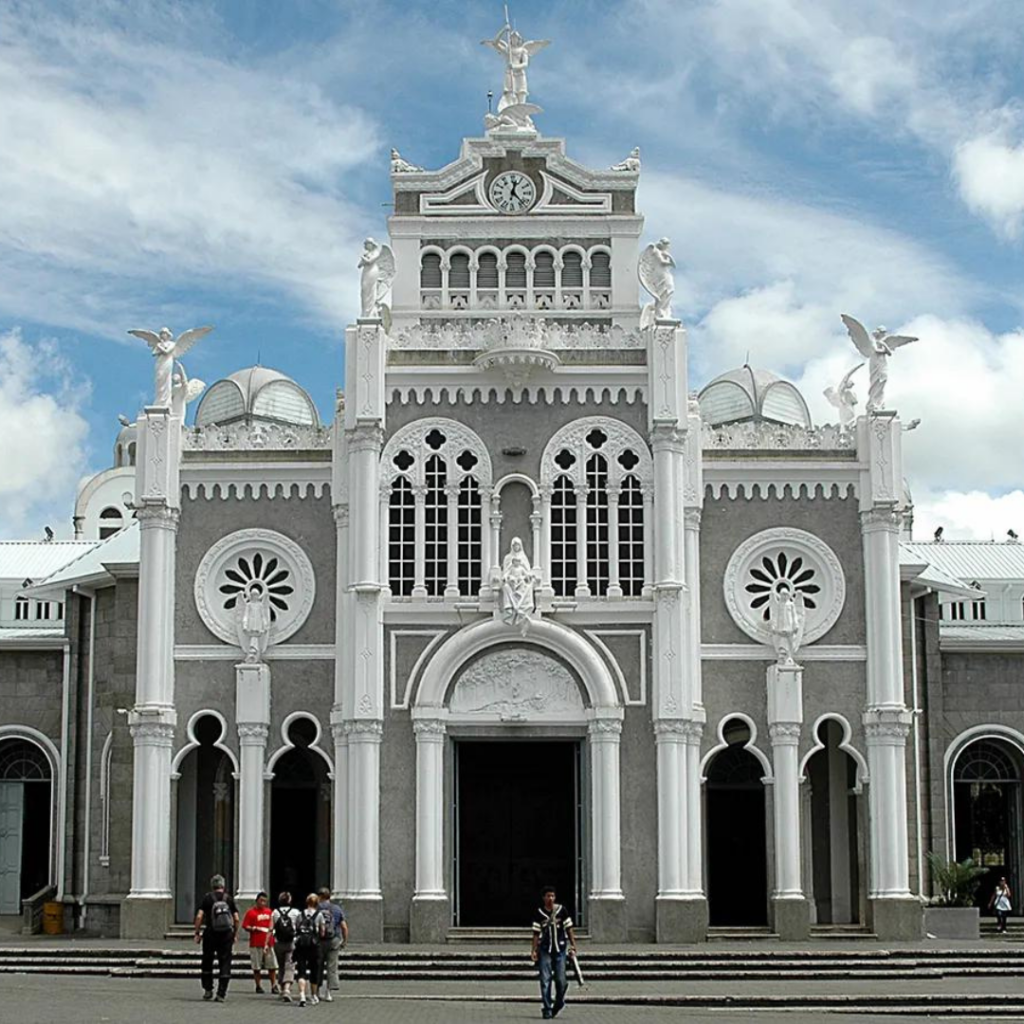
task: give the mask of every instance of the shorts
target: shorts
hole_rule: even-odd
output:
[[[253,971],[276,971],[278,966],[274,948],[270,945],[261,947],[250,946],[250,958]]]

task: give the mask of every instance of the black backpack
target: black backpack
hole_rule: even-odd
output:
[[[295,931],[295,942],[296,948],[307,949],[312,948],[318,941],[319,937],[318,920],[319,916],[318,912],[311,916],[305,911],[301,911]]]
[[[215,897],[211,907],[211,915],[210,926],[213,932],[223,933],[233,929],[233,915],[229,904],[225,898],[217,898]]]
[[[274,932],[277,942],[284,944],[292,944],[295,940],[296,934],[294,921],[291,916],[292,911],[292,907],[287,907],[278,909],[278,918],[274,926]]]

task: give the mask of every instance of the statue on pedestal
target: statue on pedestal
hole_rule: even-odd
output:
[[[671,241],[667,238],[662,238],[656,243],[649,244],[641,254],[638,264],[638,277],[641,284],[652,296],[654,301],[646,305],[641,314],[640,325],[641,329],[653,326],[656,320],[671,319],[671,300],[674,293],[674,276],[672,272],[675,267],[674,259],[669,251]]]
[[[269,594],[266,587],[261,580],[255,579],[247,583],[236,604],[236,626],[239,645],[242,650],[245,662],[251,664],[261,664],[268,644],[271,624]]]
[[[396,273],[396,262],[392,249],[387,244],[379,244],[371,237],[364,240],[364,250],[357,265],[361,272],[361,318],[380,318],[384,325],[385,331],[389,331],[391,324],[391,309],[384,301],[389,292]]]
[[[527,631],[530,617],[535,610],[535,589],[540,583],[539,571],[532,568],[519,537],[514,537],[511,542],[509,552],[503,560],[501,574],[501,610],[503,621],[508,625],[520,627],[523,634]]]
[[[505,127],[535,131],[530,115],[541,112],[541,108],[527,102],[528,96],[527,74],[530,57],[550,44],[550,40],[539,40],[527,41],[511,27],[506,4],[505,13],[505,24],[493,39],[482,40],[482,45],[487,45],[505,58],[505,69],[502,92],[498,102],[496,114],[488,114],[485,118],[485,125],[488,130]]]
[[[176,361],[175,369],[172,375],[172,399],[171,404],[172,414],[180,419],[183,425],[185,420],[187,405],[200,395],[205,388],[205,382],[197,379],[189,379],[184,367],[180,361]]]
[[[787,581],[783,580],[778,582],[771,594],[769,628],[779,665],[794,665],[796,655],[802,643],[806,620],[806,607],[803,593],[794,590]]]
[[[917,337],[890,335],[885,327],[877,327],[870,335],[860,322],[843,313],[841,318],[850,336],[858,350],[869,362],[869,393],[866,408],[869,413],[884,410],[884,394],[888,376],[888,360],[895,349],[919,340]]]
[[[184,332],[175,339],[169,328],[164,327],[157,333],[151,331],[138,329],[129,330],[128,333],[145,341],[150,347],[155,360],[154,406],[167,407],[172,406],[172,377],[175,360],[179,358],[192,348],[198,340],[213,330],[213,326],[206,326]]]
[[[626,159],[622,162],[611,165],[610,169],[614,171],[621,171],[634,173],[639,172],[641,167],[640,152],[640,147],[634,147]]]
[[[845,427],[853,423],[856,417],[855,410],[857,399],[853,391],[852,377],[864,364],[863,362],[858,364],[846,373],[838,385],[825,389],[824,396],[839,412],[840,425]]]
[[[413,173],[422,172],[425,168],[413,164],[402,158],[399,152],[396,148],[392,148],[390,152],[391,171],[393,174],[402,173]]]

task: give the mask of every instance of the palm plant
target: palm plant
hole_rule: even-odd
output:
[[[933,894],[932,905],[948,907],[973,907],[978,888],[988,869],[975,863],[970,857],[961,862],[947,861],[932,850],[927,856],[930,869]]]

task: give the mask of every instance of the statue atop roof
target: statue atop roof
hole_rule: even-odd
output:
[[[507,129],[534,132],[535,128],[530,115],[541,112],[541,108],[528,102],[527,73],[530,57],[550,44],[549,40],[525,40],[521,34],[511,26],[507,5],[505,5],[505,24],[492,39],[483,40],[481,44],[489,46],[505,59],[505,68],[502,92],[497,105],[497,113],[487,113],[484,124],[488,130]]]

